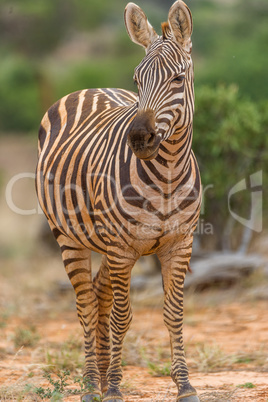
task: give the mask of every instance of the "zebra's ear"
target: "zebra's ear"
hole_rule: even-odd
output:
[[[169,24],[174,40],[185,50],[190,53],[192,46],[191,37],[193,26],[192,21],[192,17],[191,12],[187,5],[181,0],[177,0],[171,7],[169,12],[168,19]]]
[[[125,9],[124,20],[125,18],[125,25],[129,36],[132,41],[144,47],[146,51],[154,41],[159,37],[149,22],[147,18],[142,9],[133,3],[128,3]]]

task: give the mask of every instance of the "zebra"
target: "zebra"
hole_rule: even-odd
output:
[[[172,361],[171,376],[178,389],[177,401],[186,402],[199,401],[196,391],[189,382],[183,343],[183,286],[191,255],[193,235],[199,216],[201,200],[201,185],[199,171],[191,146],[194,105],[193,70],[191,55],[192,16],[188,7],[182,0],[177,0],[170,8],[167,22],[162,24],[162,36],[158,35],[139,6],[133,3],[127,3],[124,16],[126,29],[131,40],[145,49],[146,55],[135,70],[134,78],[139,94],[122,89],[90,89],[77,91],[64,97],[54,104],[45,114],[40,125],[38,147],[39,155],[36,173],[36,185],[39,202],[54,235],[60,247],[65,268],[76,294],[77,313],[84,332],[85,358],[84,378],[90,382],[90,387],[81,397],[81,401],[123,402],[123,396],[119,388],[122,379],[121,356],[123,340],[131,322],[130,285],[132,268],[140,256],[156,254],[160,260],[164,292],[164,320],[170,335]],[[101,265],[96,276],[92,278],[90,256],[91,250],[102,254]]]

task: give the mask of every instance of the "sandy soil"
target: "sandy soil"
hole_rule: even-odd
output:
[[[185,329],[184,333],[187,357],[189,364],[191,383],[195,386],[202,401],[268,401],[268,376],[266,371],[268,367],[267,355],[268,325],[266,311],[267,305],[263,302],[258,302],[251,306],[232,303],[226,306],[204,308],[190,315],[188,322],[186,317]],[[157,367],[168,361],[169,347],[168,333],[162,322],[162,312],[158,309],[139,309],[134,312],[134,320],[130,331],[126,339],[123,358],[125,362],[122,388],[126,402],[138,401],[149,402],[175,401],[176,388],[169,376],[159,377],[151,371],[148,362],[155,362]],[[9,393],[2,392],[2,400],[19,400],[18,393],[26,383],[32,383],[38,386],[48,387],[48,383],[41,375],[41,368],[46,362],[40,350],[48,345],[54,345],[58,348],[72,336],[78,338],[81,334],[81,330],[76,318],[75,312],[65,312],[55,319],[46,318],[41,316],[35,319],[36,329],[41,338],[35,347],[18,348],[14,346],[12,335],[18,327],[26,327],[25,319],[13,318],[7,321],[0,340],[0,350],[2,357],[0,365],[1,377],[1,387],[9,387]],[[205,360],[209,360],[207,354],[195,355],[196,350],[199,345],[207,345],[207,353],[211,353],[210,362],[206,368],[202,366]],[[65,401],[79,401],[79,396],[64,397]],[[30,395],[24,395],[25,400],[39,400]],[[216,355],[220,349],[220,357]]]

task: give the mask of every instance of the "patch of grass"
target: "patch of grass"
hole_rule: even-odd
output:
[[[258,349],[254,350],[253,349],[250,353],[242,352],[237,354],[233,356],[233,360],[234,364],[245,364],[254,365],[260,371],[267,371],[268,369],[268,361],[267,346],[265,345],[260,345]]]
[[[219,346],[215,344],[208,344],[202,343],[196,346],[195,354],[193,357],[194,364],[198,371],[203,372],[211,372],[231,364],[233,363],[233,358],[223,352]]]
[[[84,358],[82,340],[75,337],[68,337],[70,338],[59,347],[59,345],[51,346],[45,350],[45,357],[47,368],[46,370],[49,372],[52,370],[57,371],[65,370],[74,371],[83,367],[84,362]]]
[[[15,347],[32,347],[36,345],[40,339],[40,335],[37,332],[35,327],[31,326],[23,328],[17,328],[13,336],[13,340]]]
[[[124,367],[128,365],[127,361],[124,359],[122,359],[121,364],[122,367]]]
[[[238,355],[235,359],[234,363],[243,364],[243,363],[248,364],[254,361],[254,360],[251,356],[243,355],[245,356],[241,355],[241,356]]]
[[[249,353],[243,352],[239,352],[235,354],[230,354],[226,353],[221,349],[219,345],[215,344],[200,343],[196,346],[194,350],[191,347],[191,353],[189,348],[187,347],[186,351],[187,359],[188,363],[198,370],[200,372],[212,372],[226,368],[236,367],[240,365],[247,365],[255,368],[253,369],[259,371],[264,371],[268,370],[268,356],[266,350],[266,345],[261,345],[257,350],[253,350]]]
[[[244,384],[237,385],[237,387],[244,388],[254,388],[255,386],[253,383],[249,382],[248,382]]]
[[[147,362],[147,366],[151,375],[157,377],[166,376],[170,376],[170,363],[158,364],[151,362]]]
[[[49,399],[49,400],[54,402],[63,400],[65,396],[71,395],[75,395],[87,392],[93,390],[92,386],[89,381],[90,380],[80,377],[76,377],[73,379],[70,378],[70,371],[66,370],[61,372],[53,373],[53,378],[51,373],[44,372],[43,377],[47,380],[50,386],[46,387],[41,386],[37,387],[31,384],[26,384],[24,389],[24,393],[28,395],[37,395],[40,399],[45,400]],[[67,388],[74,384],[79,384],[79,389],[73,389]],[[100,398],[96,397],[95,400],[100,402]]]
[[[130,390],[136,388],[132,386],[134,385],[128,380],[123,380],[120,386],[120,388],[127,390]]]
[[[156,362],[149,358],[145,351],[145,349],[142,349],[142,355],[145,362],[149,372],[152,376],[158,377],[165,376],[170,376],[170,373],[171,363],[169,359],[167,361],[167,355],[170,356],[162,347],[158,346],[154,351],[153,355],[156,356],[157,362]],[[158,362],[162,361],[162,363]]]
[[[131,365],[139,366],[143,367],[147,367],[150,374],[155,377],[166,376],[170,376],[170,367],[171,365],[169,357],[170,357],[170,351],[168,347],[168,352],[166,349],[159,345],[148,349],[148,347],[144,346],[144,341],[139,337],[131,335],[127,335],[124,343],[122,363],[122,366]]]

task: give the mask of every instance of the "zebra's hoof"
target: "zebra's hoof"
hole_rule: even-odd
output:
[[[188,395],[183,396],[183,395],[178,397],[176,402],[200,402],[200,401],[197,395],[190,395],[186,396]]]
[[[81,396],[81,402],[101,402],[102,400],[101,395],[102,394],[94,392],[96,393],[88,393]]]
[[[121,398],[116,398],[118,397],[112,398],[114,397],[109,397],[109,399],[105,398],[104,400],[103,398],[103,402],[123,402],[125,401]]]
[[[124,402],[123,396],[121,392],[117,389],[108,389],[108,391],[106,392],[102,401],[105,402]]]

